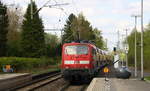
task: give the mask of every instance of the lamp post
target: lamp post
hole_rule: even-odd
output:
[[[135,25],[134,29],[135,33],[135,61],[134,59],[135,63],[134,62],[135,66],[135,69],[134,74],[136,78],[137,76],[137,34],[136,36],[137,28],[136,29],[137,22],[137,18],[141,16],[139,15],[133,15],[130,17],[134,17],[135,19]]]
[[[127,38],[128,40],[127,35],[127,33],[128,29],[124,30],[126,31],[126,41],[125,46],[126,58],[126,67],[128,67],[128,51],[129,49],[128,42]]]
[[[125,47],[124,42],[124,36],[126,35],[122,34],[122,42],[123,54],[124,52]],[[123,58],[122,61],[122,68],[124,66],[124,62],[125,60],[124,59],[126,58]],[[125,57],[125,56],[124,55],[124,57]]]
[[[143,31],[144,33],[143,26],[143,0],[141,0],[141,80],[144,80],[143,69]]]

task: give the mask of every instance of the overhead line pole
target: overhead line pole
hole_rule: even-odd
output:
[[[126,35],[122,34],[122,44],[123,50],[125,46],[124,45],[124,36]],[[122,66],[124,66],[124,61],[125,61],[123,57],[122,62]]]
[[[144,33],[143,26],[143,0],[141,0],[141,80],[144,80],[143,69],[143,31]]]
[[[33,0],[30,0],[31,6],[30,5],[31,9],[31,19],[33,19]]]
[[[118,29],[118,44],[117,45],[119,51],[120,49],[120,33]]]
[[[133,15],[130,17],[134,17],[135,19],[135,25],[134,29],[135,33],[135,58],[134,62],[135,60],[134,67],[135,65],[135,69],[134,74],[136,78],[137,76],[137,26],[136,28],[137,24],[137,18],[141,16],[139,15]]]
[[[108,41],[106,37],[106,47],[108,50],[107,46],[108,48]]]
[[[124,30],[126,31],[126,67],[128,67],[128,52],[127,51],[128,47],[127,34],[128,29]]]
[[[137,29],[136,28],[137,20],[137,16],[135,16],[135,77],[137,77],[137,50],[136,52],[137,47],[136,42],[137,44],[137,37],[136,39],[137,36],[136,35]]]

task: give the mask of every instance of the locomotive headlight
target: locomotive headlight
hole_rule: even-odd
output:
[[[88,69],[88,66],[85,66],[85,69]]]
[[[88,60],[82,60],[81,59],[80,64],[89,64],[91,62]]]
[[[74,60],[66,60],[65,59],[64,64],[74,64]]]
[[[68,69],[70,67],[66,66],[65,68]]]

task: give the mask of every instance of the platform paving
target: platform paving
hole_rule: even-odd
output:
[[[0,74],[0,80],[2,80],[12,78],[20,76],[28,75],[28,73],[12,73],[8,74]]]
[[[89,86],[88,85],[87,91],[150,91],[150,83],[145,81],[143,81],[136,79],[124,79],[112,78],[108,78],[108,81],[105,81],[105,78],[94,78]]]
[[[8,74],[0,74],[0,91],[9,91],[10,88],[14,88],[14,87],[27,82],[31,80],[32,78],[31,74],[27,73],[12,73]]]

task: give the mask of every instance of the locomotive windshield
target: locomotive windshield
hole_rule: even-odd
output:
[[[65,54],[74,55],[88,54],[88,47],[84,45],[75,45],[71,46],[66,46],[65,49]]]

